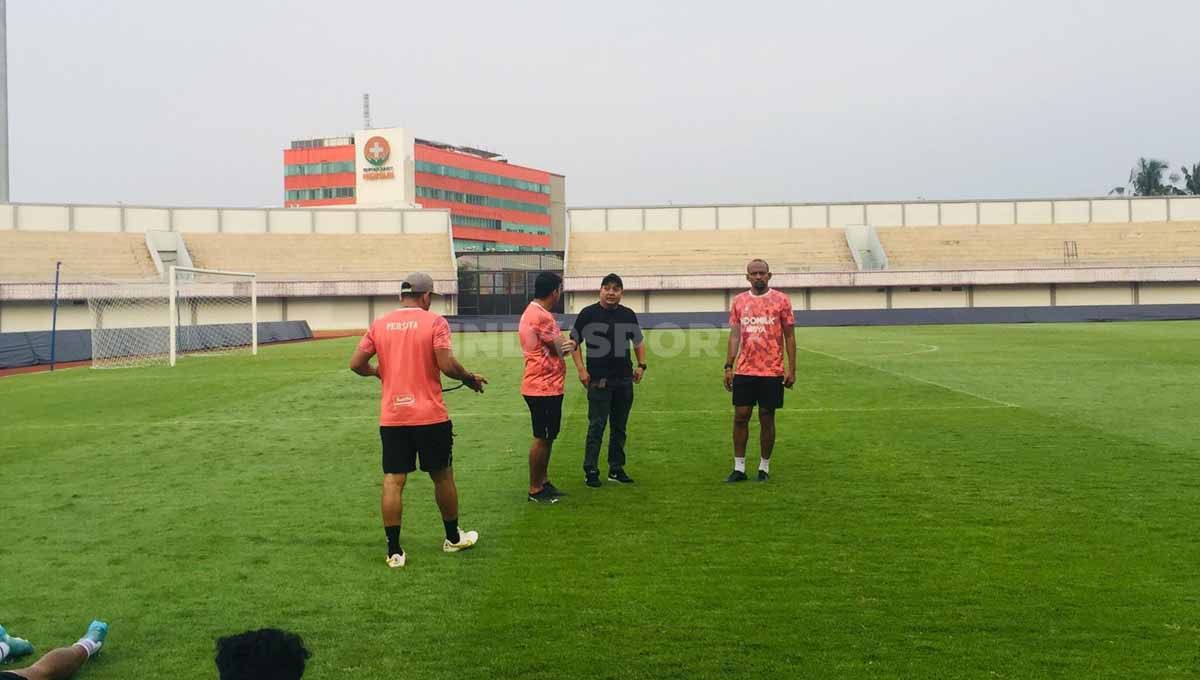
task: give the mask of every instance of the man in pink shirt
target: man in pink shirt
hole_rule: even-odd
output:
[[[378,378],[381,382],[380,430],[384,478],[381,503],[382,518],[387,538],[387,563],[391,568],[404,567],[407,557],[399,542],[403,489],[408,475],[419,467],[433,479],[435,498],[443,519],[445,532],[444,552],[457,552],[472,547],[478,540],[478,532],[460,530],[458,524],[458,497],[452,469],[453,430],[442,396],[440,374],[459,380],[476,392],[482,392],[487,379],[464,369],[452,354],[450,330],[445,319],[429,310],[434,289],[433,279],[426,273],[411,273],[401,284],[401,308],[374,321],[350,360],[350,369],[361,376]],[[377,367],[368,363],[373,355],[378,357]]]
[[[757,478],[760,483],[769,480],[769,466],[775,440],[775,410],[783,406],[784,388],[791,389],[795,382],[796,367],[795,320],[790,300],[786,294],[768,287],[771,276],[768,265],[764,260],[756,259],[747,264],[747,277],[752,289],[739,294],[732,301],[729,320],[730,332],[724,380],[725,388],[731,392],[734,409],[733,431],[734,469],[725,482],[745,481],[745,454],[749,431],[749,422],[755,404],[759,409],[760,437],[760,461]],[[786,348],[788,367],[784,372],[783,355]]]
[[[533,432],[533,438],[529,455],[530,480],[527,500],[538,503],[556,503],[563,494],[548,480],[548,465],[554,441],[560,430],[566,368],[564,356],[575,349],[575,342],[564,337],[551,311],[559,302],[562,292],[562,279],[554,273],[542,272],[535,280],[535,298],[528,306],[520,319],[518,333],[525,363],[522,385],[522,394],[530,410]]]

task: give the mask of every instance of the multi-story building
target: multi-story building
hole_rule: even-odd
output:
[[[294,141],[284,152],[285,207],[337,206],[342,205],[403,207],[413,205],[450,210],[455,248],[459,251],[529,251],[561,249],[565,241],[565,181],[562,175],[510,163],[504,157],[489,151],[412,138],[402,128],[357,131],[353,136]]]

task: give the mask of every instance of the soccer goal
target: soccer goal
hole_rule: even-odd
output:
[[[254,274],[171,266],[166,281],[109,283],[94,285],[88,301],[92,324],[92,368],[117,368],[162,365],[174,366],[179,357],[221,354],[257,354],[258,337],[256,280]]]

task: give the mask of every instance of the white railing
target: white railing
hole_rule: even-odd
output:
[[[809,228],[840,228],[850,225],[869,225],[874,227],[983,225],[1159,222],[1200,220],[1200,196],[1173,197],[1101,197],[940,201],[901,201],[879,202],[692,205],[660,205],[617,207],[581,207],[568,209],[569,232],[727,230]]]
[[[380,234],[421,233],[451,233],[450,211],[438,209],[399,209],[361,208],[353,206],[322,208],[261,208],[15,203],[0,204],[0,230],[67,232],[135,232],[162,231],[184,233]]]

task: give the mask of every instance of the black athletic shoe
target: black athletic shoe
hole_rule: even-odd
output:
[[[765,471],[760,469],[757,474],[757,482],[766,482],[769,478],[769,474]]]
[[[551,504],[559,502],[559,497],[553,494],[550,487],[544,486],[542,490],[535,494],[528,494],[528,501],[536,503]]]
[[[600,479],[598,470],[589,470],[585,472],[585,483],[588,487],[595,488],[599,488],[603,485]]]
[[[610,470],[608,476],[608,480],[618,482],[624,484],[630,484],[635,483],[633,479],[627,475],[623,469],[617,469],[615,470]]]
[[[735,470],[730,473],[725,480],[726,483],[732,483],[744,481],[748,479],[745,473],[741,471]]]
[[[560,490],[556,487],[548,480],[544,483],[544,489],[549,490],[552,495],[558,497],[562,497],[568,495],[567,493]]]

